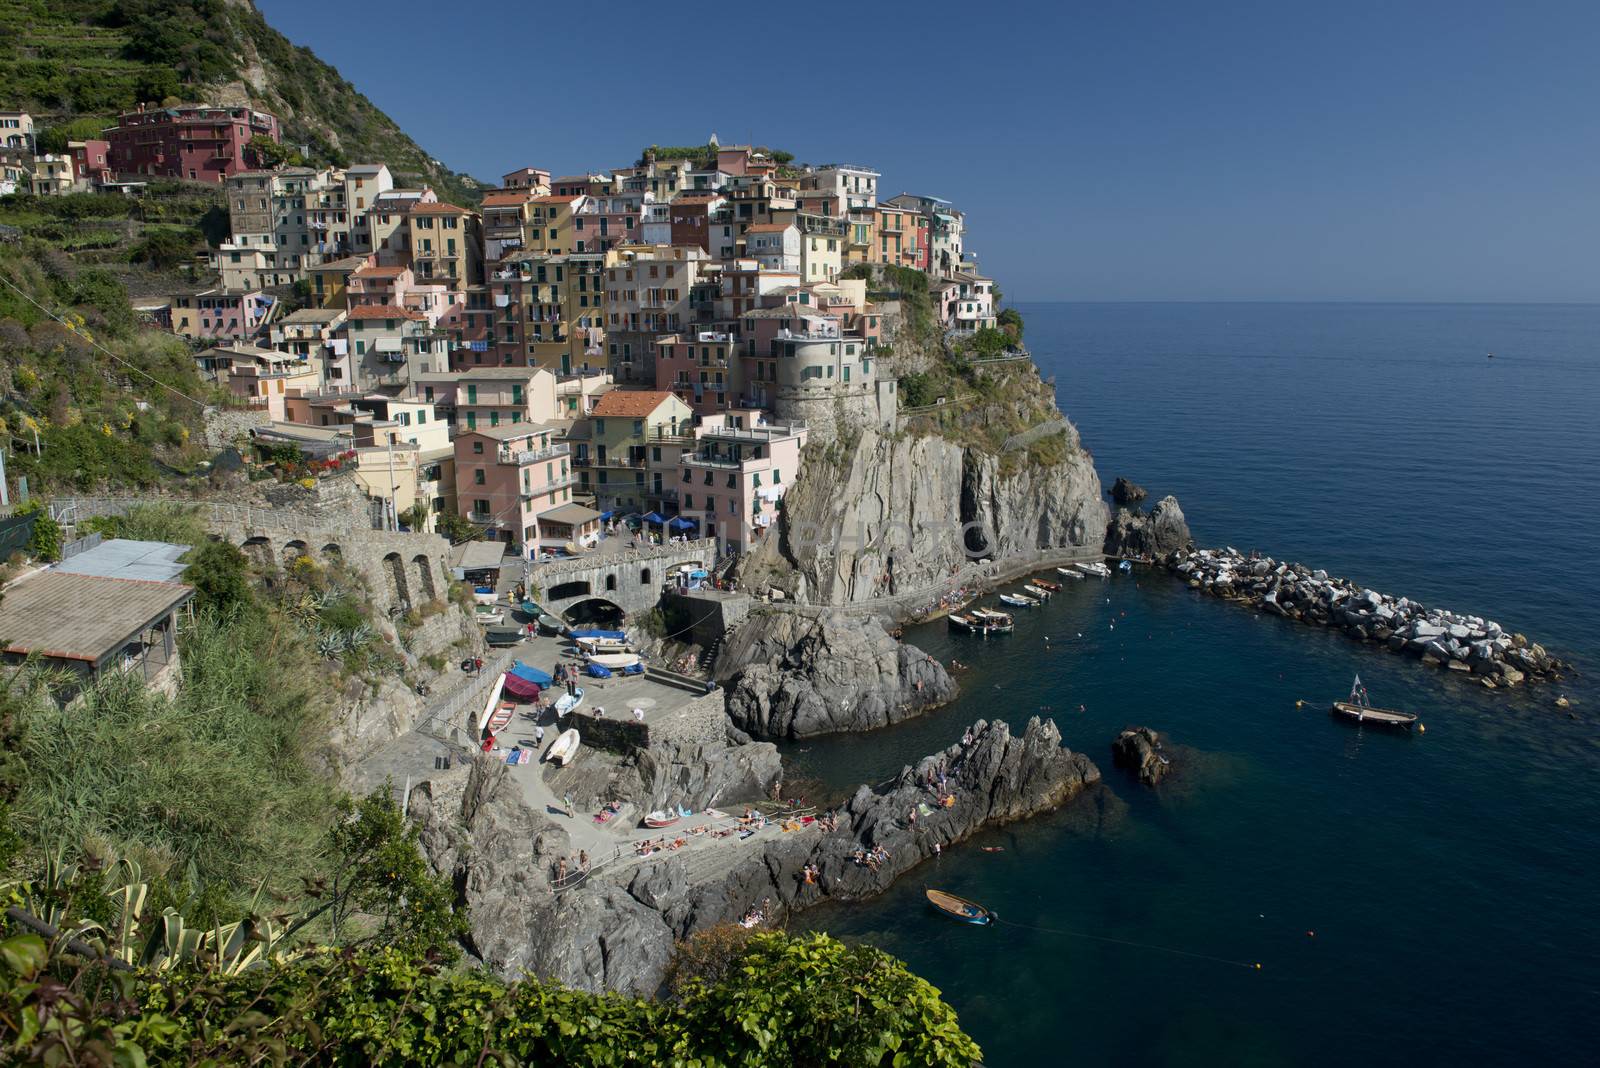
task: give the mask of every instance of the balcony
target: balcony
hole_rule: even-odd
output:
[[[575,484],[578,480],[576,475],[569,474],[549,481],[528,491],[522,492],[519,497],[524,503],[533,499]]]
[[[682,457],[680,462],[686,466],[716,469],[737,470],[742,467],[745,459],[735,459],[725,454],[718,453],[705,455],[691,454],[686,454]]]
[[[563,442],[537,450],[518,450],[502,449],[500,453],[500,462],[521,465],[529,464],[569,455],[571,451],[570,444]]]
[[[714,440],[761,444],[794,436],[805,429],[805,423],[801,421],[792,421],[785,424],[774,423],[751,428],[716,428],[702,431],[702,440]]]
[[[600,467],[639,470],[643,470],[649,468],[649,461],[645,457],[615,456],[609,456],[604,459],[596,459],[591,466]]]

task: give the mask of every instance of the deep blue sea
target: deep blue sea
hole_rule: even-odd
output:
[[[1161,574],[1078,583],[1002,638],[953,636],[942,623],[907,631],[907,641],[971,664],[960,700],[920,719],[870,736],[811,740],[786,749],[793,769],[837,788],[889,778],[906,762],[954,742],[973,719],[1054,716],[1069,744],[1101,766],[1107,787],[1057,814],[989,833],[918,869],[879,900],[805,914],[804,924],[885,947],[939,987],[994,1065],[1546,1064],[1591,1061],[1600,982],[1600,687],[1584,676],[1511,694],[1490,692],[1344,637],[1201,597]],[[1600,673],[1600,306],[1052,304],[1025,306],[1027,342],[1109,485],[1119,474],[1180,499],[1197,540],[1303,561],[1386,591],[1493,618]],[[1179,777],[1150,792],[1112,766],[1108,747],[1118,729],[1137,722],[1161,730],[1184,759]],[[1393,736],[1336,724],[1324,710],[1359,670],[1376,702],[1421,713],[1426,734]],[[929,914],[921,900],[925,884],[980,900],[1009,922],[989,928],[962,927]],[[1558,692],[1574,700],[1572,715],[1553,706]]]

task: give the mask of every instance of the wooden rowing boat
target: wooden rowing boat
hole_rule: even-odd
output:
[[[576,728],[571,728],[559,735],[546,752],[544,760],[558,762],[564,767],[568,766],[580,747],[580,736]]]
[[[669,827],[677,823],[681,817],[677,812],[665,810],[655,810],[645,816],[643,822],[646,827],[657,829]]]
[[[936,889],[927,889],[925,893],[928,901],[934,909],[954,919],[973,925],[987,925],[993,922],[994,916],[988,909],[972,901]]]
[[[1398,727],[1408,729],[1418,721],[1417,715],[1396,710],[1377,708],[1370,705],[1367,692],[1357,674],[1348,700],[1332,702],[1330,710],[1334,716],[1350,720],[1362,725]]]

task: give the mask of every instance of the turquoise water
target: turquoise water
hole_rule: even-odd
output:
[[[1059,814],[989,833],[924,866],[878,900],[805,914],[803,923],[888,948],[941,988],[995,1066],[1069,1063],[1118,1065],[1532,1063],[1587,1060],[1590,1018],[1600,1005],[1600,895],[1593,887],[1600,850],[1600,688],[1586,680],[1498,695],[1332,634],[1199,597],[1163,575],[1080,583],[1019,620],[1015,635],[981,640],[929,625],[906,636],[935,655],[974,664],[954,705],[866,738],[818,739],[787,748],[792,768],[836,788],[889,777],[905,762],[950,743],[973,718],[1054,715],[1068,743],[1100,763],[1108,788]],[[1593,633],[1600,596],[1600,308],[1586,306],[1044,305],[1025,308],[1028,342],[1108,483],[1120,473],[1182,501],[1197,539],[1307,561],[1388,591],[1491,616],[1591,668],[1600,650]],[[1109,760],[1111,737],[1133,722],[1163,730],[1185,758],[1181,776],[1153,792],[1135,787]],[[1331,721],[1323,709],[1358,670],[1377,701],[1421,713],[1425,735],[1365,733]],[[1007,923],[982,930],[941,922],[920,903],[923,885],[936,885],[989,904]],[[1558,690],[1576,700],[1576,719],[1552,706]]]

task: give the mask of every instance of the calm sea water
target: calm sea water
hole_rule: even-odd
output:
[[[911,759],[951,743],[974,718],[1054,715],[1069,743],[1101,764],[1107,788],[1061,813],[990,833],[922,867],[877,901],[808,913],[806,924],[883,946],[939,986],[994,1065],[1559,1063],[1589,1060],[1600,984],[1600,688],[1586,680],[1498,695],[1337,636],[1200,597],[1168,578],[1148,573],[1077,585],[987,643],[932,625],[906,635],[937,656],[972,662],[960,700],[919,720],[864,738],[817,739],[787,749],[793,768],[837,788],[886,779]],[[1495,618],[1591,669],[1600,661],[1600,306],[1064,305],[1026,306],[1028,343],[1109,484],[1119,474],[1181,499],[1197,539],[1304,561],[1384,590]],[[1186,757],[1182,776],[1152,793],[1110,765],[1113,735],[1133,722],[1161,729]],[[1363,732],[1331,721],[1324,709],[1358,670],[1377,701],[1419,712],[1428,731],[1420,737]],[[982,930],[947,923],[922,907],[922,887],[936,885],[992,906],[1007,923]],[[1552,706],[1558,689],[1574,699],[1576,719]]]

